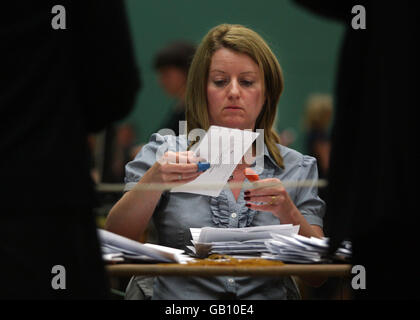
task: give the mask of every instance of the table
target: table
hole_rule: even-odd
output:
[[[136,275],[151,276],[198,276],[202,277],[221,276],[261,276],[265,277],[300,276],[305,276],[348,277],[351,275],[351,270],[352,266],[348,264],[287,264],[275,266],[210,266],[204,265],[196,266],[177,264],[116,264],[112,265],[107,265],[106,268],[109,276],[116,277],[128,277]]]

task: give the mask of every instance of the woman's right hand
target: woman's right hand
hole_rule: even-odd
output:
[[[145,231],[158,202],[164,190],[169,189],[177,185],[183,184],[192,181],[204,172],[197,172],[198,168],[197,162],[204,160],[194,156],[193,151],[175,152],[168,151],[157,161],[151,166],[131,191],[125,193],[121,199],[115,204],[108,215],[105,228],[110,231],[122,235],[131,239],[138,240]],[[148,189],[148,184],[163,184],[163,187],[153,188]],[[144,190],[145,183],[147,188]]]
[[[164,154],[162,158],[155,162],[155,163],[146,173],[140,181],[143,183],[164,183],[177,184],[181,185],[194,180],[204,172],[197,172],[198,168],[197,162],[206,160],[196,157],[192,151],[175,152],[169,151]]]

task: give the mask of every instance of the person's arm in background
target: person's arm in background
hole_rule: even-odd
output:
[[[68,13],[69,21],[69,27],[76,28],[80,37],[74,41],[82,41],[79,46],[77,70],[80,74],[80,80],[81,102],[85,113],[88,132],[98,132],[112,122],[123,119],[133,108],[137,93],[141,88],[141,80],[139,76],[139,68],[136,64],[129,26],[126,15],[124,1],[118,0],[100,1],[88,0],[75,4],[82,18],[73,22],[71,12]]]

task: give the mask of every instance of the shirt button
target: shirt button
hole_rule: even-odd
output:
[[[232,218],[236,218],[237,216],[237,214],[235,212],[231,214],[231,216]]]
[[[234,283],[234,279],[230,278],[228,280],[229,284],[233,284]]]

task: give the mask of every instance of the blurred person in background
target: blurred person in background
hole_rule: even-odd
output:
[[[309,97],[306,104],[304,122],[306,134],[306,152],[317,159],[319,179],[326,179],[329,165],[330,149],[330,144],[329,127],[331,123],[333,111],[333,106],[332,97],[329,95],[316,94]],[[325,199],[325,188],[320,188],[319,195],[322,199]]]
[[[193,57],[195,52],[195,46],[187,41],[177,41],[169,44],[157,52],[154,58],[154,67],[158,75],[160,85],[168,96],[176,100],[171,109],[170,114],[161,125],[156,132],[160,129],[168,128],[174,131],[175,135],[179,135],[179,121],[185,121],[185,95],[188,72]]]
[[[112,167],[114,174],[118,179],[120,183],[124,183],[125,171],[125,164],[134,159],[136,153],[133,153],[133,148],[135,148],[136,133],[132,125],[125,123],[117,127],[117,133],[115,138],[114,161]]]

